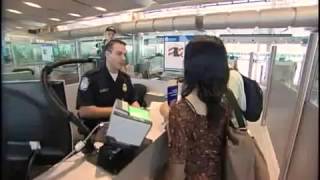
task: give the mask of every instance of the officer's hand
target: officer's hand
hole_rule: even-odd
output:
[[[135,102],[131,104],[131,106],[139,108],[140,106],[138,102],[136,100]]]

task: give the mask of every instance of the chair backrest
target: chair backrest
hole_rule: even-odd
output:
[[[147,87],[145,85],[139,84],[133,84],[133,85],[135,92],[135,96],[139,103],[142,107],[146,107],[146,103],[144,99],[144,97],[147,92]]]

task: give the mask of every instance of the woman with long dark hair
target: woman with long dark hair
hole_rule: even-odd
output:
[[[226,140],[225,131],[227,123],[231,116],[224,95],[227,90],[227,86],[229,78],[229,71],[227,59],[227,53],[223,43],[218,37],[198,36],[189,42],[185,49],[184,68],[184,82],[182,92],[182,99],[176,104],[171,107],[167,129],[169,141],[169,159],[167,175],[168,179],[177,180],[181,179],[192,180],[218,180],[222,179],[223,173],[223,165],[224,149]]]

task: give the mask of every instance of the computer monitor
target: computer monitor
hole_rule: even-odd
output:
[[[24,178],[26,171],[28,162],[32,151],[29,144],[30,141],[39,141],[41,146],[40,153],[35,157],[34,164],[39,165],[47,165],[54,164],[60,160],[72,150],[71,128],[66,116],[62,113],[54,106],[50,99],[48,99],[40,81],[36,80],[30,81],[14,81],[2,82],[2,125],[3,139],[2,143],[3,153],[2,161],[6,179],[20,179]],[[65,97],[63,81],[51,81],[50,84],[65,105]]]

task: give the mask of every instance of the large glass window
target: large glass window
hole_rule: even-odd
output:
[[[273,72],[273,79],[279,81],[283,83],[290,88],[297,90],[298,85],[301,74],[302,66],[306,51],[307,47],[308,46],[304,43],[295,43],[291,44],[276,44],[277,48],[277,55],[276,57],[275,64]]]
[[[255,43],[250,44],[248,43],[226,43],[225,46],[227,50],[229,58],[230,63],[234,66],[236,66],[240,73],[246,76],[248,76],[249,68],[250,53],[253,52],[257,52],[257,44]],[[236,63],[236,65],[233,64]]]
[[[134,49],[133,44],[133,39],[130,37],[126,37],[124,38],[118,38],[120,39],[126,43],[126,47],[127,53],[126,57],[127,59],[126,58],[127,63],[133,65],[135,61],[134,60],[134,54],[133,56],[134,52],[133,54]]]
[[[150,73],[155,72],[163,71],[164,61],[164,38],[162,37],[153,36],[149,37],[146,37],[144,38],[142,43],[143,43],[140,56],[138,63],[150,63],[150,67],[149,69]]]
[[[39,44],[32,44],[25,42],[15,42],[17,43],[12,43],[12,48],[14,59],[15,60],[17,65],[30,64],[38,63],[41,62],[41,48]]]
[[[41,56],[43,56],[42,51],[42,44],[31,44],[32,50],[33,52],[34,62],[39,62],[43,61],[43,57]]]
[[[80,41],[80,58],[84,58],[85,59],[91,56],[95,56],[94,57],[98,56],[98,50],[99,50],[97,46],[97,44],[103,42],[100,40],[88,40],[86,41]]]
[[[57,61],[62,60],[71,59],[76,57],[75,48],[75,43],[59,43],[54,46],[53,51],[54,59]]]
[[[3,40],[2,44],[3,42],[2,47],[2,63],[5,64],[13,64],[13,59],[11,51],[11,43],[9,42],[4,42]]]

